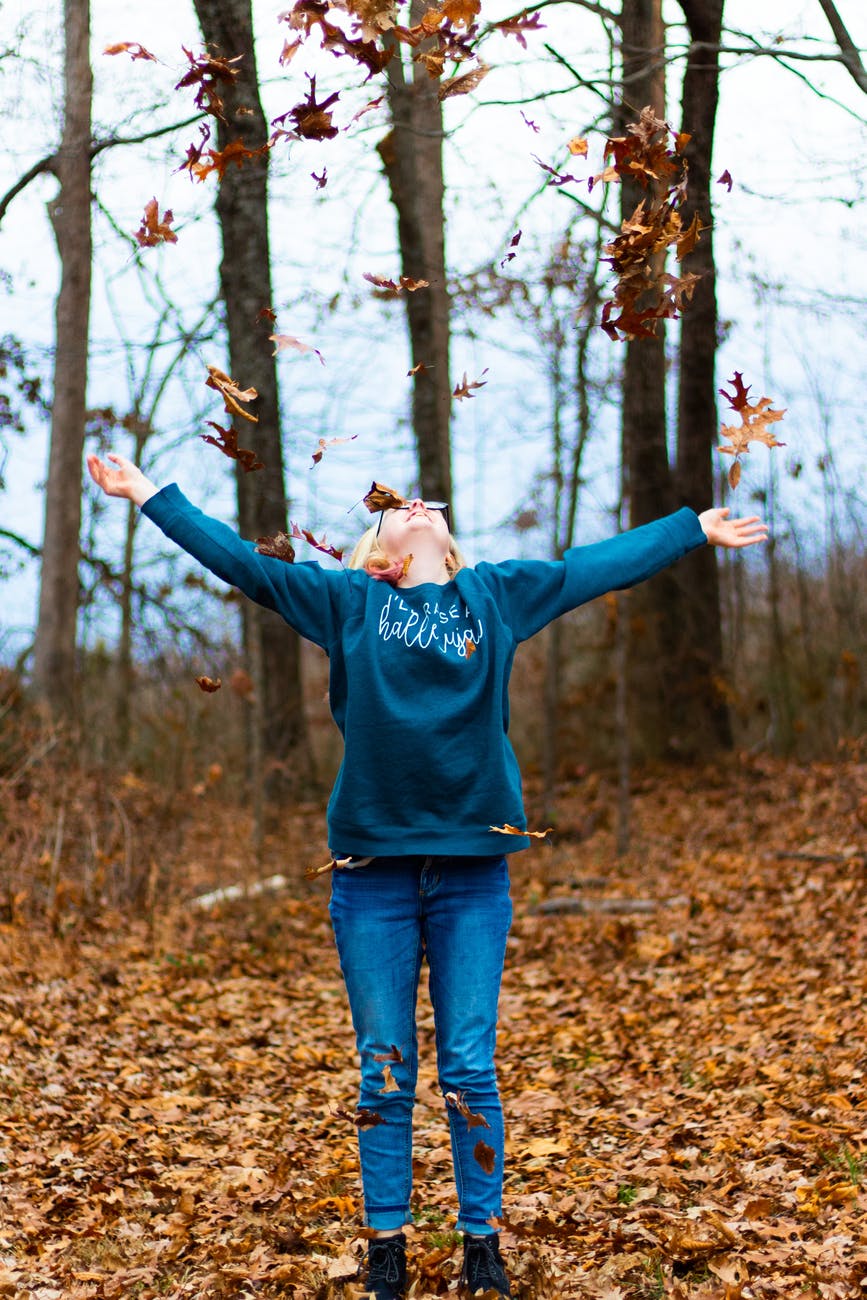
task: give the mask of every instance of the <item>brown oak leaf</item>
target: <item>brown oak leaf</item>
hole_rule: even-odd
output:
[[[356,439],[359,435],[352,435],[348,437],[319,438],[318,443],[318,449],[312,454],[312,458],[314,465],[319,463],[322,459],[325,451],[328,446],[339,444],[344,444]]]
[[[546,838],[553,830],[553,828],[548,828],[543,831],[534,831],[515,827],[505,822],[503,826],[489,826],[489,831],[509,835],[528,836],[540,839]]]
[[[212,693],[218,691],[222,686],[221,678],[213,679],[207,676],[197,676],[195,680],[197,684],[204,693]]]
[[[165,210],[161,220],[159,216],[159,208],[157,200],[153,197],[145,206],[144,212],[140,226],[134,237],[140,247],[153,247],[163,243],[177,243],[177,234],[170,228],[174,219],[171,209]]]
[[[224,399],[225,408],[228,413],[238,415],[251,422],[258,423],[258,417],[244,410],[240,404],[250,402],[258,396],[257,389],[249,388],[245,390],[240,389],[230,377],[217,367],[208,364],[208,378],[205,382],[207,386],[217,390]]]
[[[743,384],[742,372],[735,371],[730,381],[734,390],[730,392],[723,388],[719,391],[725,397],[729,405],[740,417],[740,425],[721,425],[720,437],[728,440],[729,445],[720,445],[717,450],[735,458],[728,475],[729,484],[733,490],[740,482],[741,468],[738,457],[750,451],[750,442],[759,442],[771,448],[785,445],[776,439],[769,426],[782,420],[786,410],[774,410],[772,399],[764,396],[754,403],[749,402],[750,387]]]
[[[257,553],[281,560],[291,564],[295,558],[295,551],[289,536],[284,532],[280,531],[273,536],[263,536],[257,538],[255,549]]]
[[[406,504],[406,499],[385,485],[374,481],[369,490],[363,498],[363,503],[372,514],[388,509],[395,509]]]
[[[254,451],[238,445],[238,432],[231,426],[227,429],[212,421],[207,421],[208,425],[216,431],[217,436],[207,435],[200,435],[203,441],[218,448],[226,456],[239,462],[244,472],[250,472],[264,468],[264,464],[258,460]]]
[[[456,386],[452,395],[458,400],[473,398],[473,390],[478,389],[485,385],[487,381],[481,379],[469,382],[465,371],[463,378]],[[488,372],[487,367],[482,372],[482,376]]]
[[[473,1156],[484,1172],[490,1175],[494,1173],[496,1162],[496,1154],[493,1148],[480,1139],[475,1145],[473,1152]]]
[[[157,58],[138,42],[121,42],[104,47],[103,55],[117,55],[123,53],[128,53],[133,61],[139,60],[152,61],[157,62]]]

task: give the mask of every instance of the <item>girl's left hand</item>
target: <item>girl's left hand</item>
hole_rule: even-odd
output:
[[[698,518],[709,544],[732,548],[741,548],[767,540],[768,528],[758,516],[742,517],[729,520],[730,508],[712,508],[701,513]]]

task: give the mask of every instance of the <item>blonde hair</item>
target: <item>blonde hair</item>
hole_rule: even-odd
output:
[[[392,568],[394,562],[387,556],[378,539],[376,524],[364,532],[353,550],[348,562],[348,568],[361,569],[369,573],[381,573]],[[451,578],[466,564],[454,537],[449,533],[449,549],[445,559],[446,567]]]

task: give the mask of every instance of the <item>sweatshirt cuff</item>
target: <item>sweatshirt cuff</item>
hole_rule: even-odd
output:
[[[140,508],[142,514],[157,523],[174,509],[184,504],[186,499],[176,483],[171,483],[161,489],[145,501]]]

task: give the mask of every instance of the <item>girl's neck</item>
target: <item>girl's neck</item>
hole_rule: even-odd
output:
[[[443,585],[451,580],[451,575],[446,566],[445,559],[441,552],[429,552],[420,547],[412,552],[412,559],[405,577],[400,580],[398,584],[399,588],[409,588],[427,583]]]

